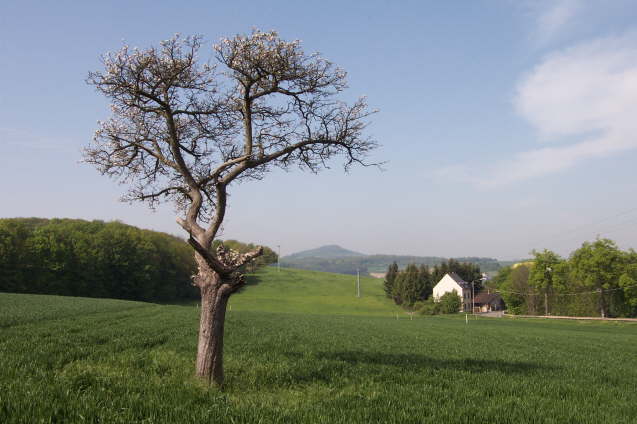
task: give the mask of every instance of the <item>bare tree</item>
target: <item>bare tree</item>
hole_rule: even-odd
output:
[[[131,49],[127,46],[103,56],[104,71],[90,72],[87,82],[111,100],[112,117],[99,124],[92,143],[85,151],[85,160],[98,168],[101,172],[130,185],[122,200],[147,202],[152,208],[162,201],[174,202],[179,214],[177,222],[188,233],[198,267],[193,282],[201,291],[201,309],[196,374],[219,385],[223,383],[223,338],[226,307],[229,297],[245,284],[239,268],[262,253],[261,247],[246,254],[239,254],[220,245],[215,252],[211,251],[212,242],[220,231],[226,213],[228,190],[231,184],[247,180],[260,180],[273,167],[287,168],[294,165],[315,172],[327,166],[329,160],[336,156],[343,157],[346,171],[353,164],[369,165],[364,159],[378,144],[363,134],[370,112],[363,98],[348,106],[334,96],[346,88],[345,73],[317,54],[304,54],[298,41],[285,42],[276,33],[254,30],[250,35],[224,39],[213,47],[213,60],[201,64],[198,55],[203,42],[200,37],[174,37],[146,50]]]

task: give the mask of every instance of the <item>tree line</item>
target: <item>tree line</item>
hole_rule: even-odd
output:
[[[507,305],[509,312],[517,314],[544,315],[623,317],[637,317],[637,253],[633,250],[623,251],[610,239],[598,239],[593,242],[585,242],[566,259],[549,250],[533,251],[533,260],[501,269],[494,279],[488,283],[489,287],[499,291]]]
[[[432,267],[423,264],[419,266],[415,264],[409,264],[405,269],[401,270],[396,262],[389,265],[384,282],[384,289],[386,296],[394,300],[396,304],[411,308],[419,302],[423,302],[429,300],[433,291],[433,287],[440,281],[445,274],[453,272],[459,276],[465,281],[469,282],[476,281],[475,290],[477,291],[482,288],[480,281],[482,273],[479,265],[468,262],[461,262],[454,259],[450,259]]]
[[[0,292],[30,293],[112,298],[147,301],[168,301],[194,299],[199,296],[198,290],[192,285],[192,276],[197,271],[191,248],[180,238],[163,233],[141,229],[118,222],[91,221],[68,219],[17,218],[0,220]],[[276,254],[266,247],[265,254],[253,266],[276,262]],[[226,241],[225,245],[241,252],[254,246],[234,241]]]

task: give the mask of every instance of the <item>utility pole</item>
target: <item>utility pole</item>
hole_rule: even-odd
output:
[[[550,285],[551,287],[552,280],[551,276],[552,268],[547,266],[546,270],[548,274],[548,279],[550,282],[545,285],[545,291],[544,295],[545,299],[545,316],[549,316],[548,297],[548,292]]]
[[[483,275],[481,278],[475,279],[471,282],[472,286],[472,314],[475,315],[475,282],[478,281],[486,281],[486,278],[483,273]]]
[[[360,272],[358,268],[357,271],[357,297],[360,298]]]
[[[475,280],[473,280],[472,283],[472,314],[475,315],[475,289],[474,291],[475,285]]]
[[[280,245],[277,245],[278,249],[277,260],[277,272],[280,272]]]

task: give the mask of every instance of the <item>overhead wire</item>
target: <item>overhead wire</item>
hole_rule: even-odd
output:
[[[555,296],[571,296],[587,294],[598,293],[602,292],[603,293],[637,287],[637,284],[628,286],[609,289],[598,289],[591,291],[578,292],[568,293],[556,293],[554,292],[550,295]],[[505,293],[523,295],[541,295],[541,293],[523,292],[496,289],[495,292],[501,293]]]
[[[548,241],[557,241],[567,240],[576,236],[578,236],[581,230],[596,226],[637,211],[637,207],[634,207],[594,221],[590,223],[580,225],[564,231],[559,232],[539,240],[532,244],[537,244]],[[615,231],[627,224],[637,223],[637,221],[630,219],[631,220],[621,223],[619,226],[611,227],[611,230],[604,231],[600,231],[600,233]]]

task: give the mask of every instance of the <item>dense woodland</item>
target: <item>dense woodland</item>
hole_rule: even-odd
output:
[[[0,292],[31,293],[113,298],[150,301],[168,301],[199,298],[198,290],[191,284],[191,277],[196,271],[191,247],[182,239],[163,233],[141,229],[118,222],[90,221],[67,219],[17,218],[0,220]],[[256,261],[253,267],[276,262],[276,255],[270,248],[265,248],[264,255]],[[244,252],[255,246],[231,240],[223,242],[227,247]]]
[[[480,280],[482,273],[479,266],[470,262],[461,262],[454,259],[450,259],[431,268],[425,265],[410,264],[403,270],[399,270],[399,265],[395,262],[389,266],[385,278],[384,285],[384,289],[387,296],[393,299],[396,304],[411,308],[418,303],[430,300],[433,288],[446,273],[454,272],[467,282],[475,281],[475,286],[476,292],[482,288]]]
[[[637,254],[634,250],[622,251],[613,241],[606,239],[598,239],[593,242],[587,242],[565,259],[551,251],[533,252],[534,258],[530,261],[504,268],[486,285],[500,292],[507,305],[509,312],[517,314],[544,315],[630,317],[637,317]]]

